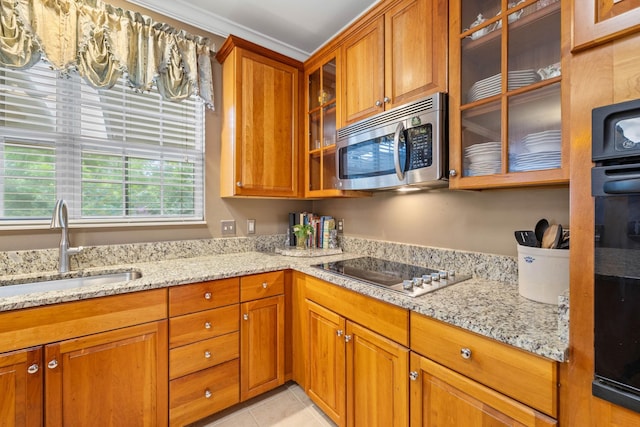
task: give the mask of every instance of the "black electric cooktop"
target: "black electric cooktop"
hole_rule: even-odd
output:
[[[336,261],[319,264],[312,266],[327,271],[415,297],[470,278],[470,275],[462,275],[455,272],[438,270],[370,257],[361,257],[352,259]],[[405,283],[406,279],[413,281],[411,286]]]

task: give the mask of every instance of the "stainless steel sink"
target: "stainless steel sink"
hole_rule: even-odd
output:
[[[0,298],[33,293],[78,288],[89,286],[131,281],[142,277],[141,273],[137,271],[127,271],[123,272],[99,274],[88,276],[60,279],[56,279],[7,285],[0,286]]]

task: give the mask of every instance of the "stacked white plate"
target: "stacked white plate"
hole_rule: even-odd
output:
[[[465,176],[471,176],[488,175],[498,173],[501,171],[501,142],[489,142],[485,143],[475,144],[464,149],[465,165]]]
[[[496,75],[480,80],[473,84],[468,93],[467,103],[499,94],[501,91],[501,73],[496,74]],[[513,90],[528,85],[532,84],[540,80],[539,74],[534,70],[521,70],[517,71],[512,71],[508,72],[508,90]]]
[[[529,134],[522,139],[522,146],[528,151],[511,157],[510,170],[514,172],[559,168],[561,164],[561,130],[549,130],[545,131]]]

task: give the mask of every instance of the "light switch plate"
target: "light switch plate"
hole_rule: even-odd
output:
[[[344,231],[344,219],[337,219],[336,222],[336,226],[337,232],[338,234],[342,234]]]
[[[235,220],[222,220],[221,223],[221,231],[222,235],[235,235],[236,233],[236,227]]]
[[[247,234],[255,234],[256,230],[256,220],[254,219],[248,219],[247,222]]]

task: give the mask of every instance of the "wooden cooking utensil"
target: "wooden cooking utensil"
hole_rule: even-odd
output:
[[[541,248],[556,248],[562,236],[562,229],[560,225],[556,224],[551,224],[545,231],[542,239]]]

